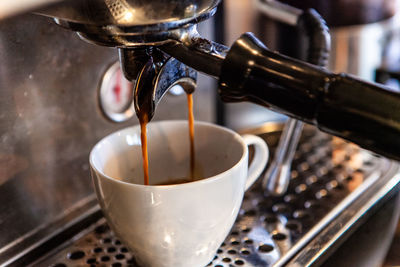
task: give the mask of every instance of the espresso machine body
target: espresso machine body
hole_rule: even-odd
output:
[[[112,242],[121,251],[125,250],[102,221],[94,226],[86,218],[101,218],[91,186],[87,160],[90,149],[100,138],[118,129],[138,122],[133,118],[116,125],[105,113],[101,101],[102,82],[108,71],[118,59],[117,48],[98,46],[82,42],[73,31],[63,29],[58,26],[81,30],[82,25],[73,20],[56,19],[57,26],[50,19],[35,15],[24,14],[0,21],[0,94],[1,108],[0,119],[1,139],[0,162],[1,166],[0,187],[0,223],[1,229],[0,264],[34,264],[46,266],[55,264],[61,259],[71,262],[82,260],[83,265],[92,262],[91,254],[97,251],[89,246],[102,243],[105,247]],[[244,251],[252,256],[245,259],[256,267],[258,263],[283,264],[292,259],[298,262],[310,260],[305,255],[310,247],[303,247],[307,243],[323,242],[327,246],[336,233],[334,225],[341,225],[364,218],[359,210],[370,210],[380,200],[390,196],[399,181],[396,177],[397,165],[385,159],[366,154],[353,146],[349,148],[340,142],[335,143],[335,149],[330,148],[331,138],[318,134],[306,134],[307,141],[296,158],[299,168],[292,173],[294,182],[289,189],[290,198],[285,195],[280,198],[265,197],[262,189],[254,188],[247,197],[237,225],[228,238],[231,246],[243,246],[238,250],[221,249],[223,255],[217,261],[232,261],[228,254]],[[226,55],[226,48],[201,39],[194,30],[190,32],[201,41],[184,43],[179,27],[206,18],[201,16],[191,20],[192,8],[187,8],[188,20],[167,29],[174,46],[163,46],[162,51],[174,54],[174,48],[182,49],[181,42],[188,47],[197,49],[191,56],[198,58],[204,56],[204,51],[212,55],[209,60],[217,63],[208,70],[214,74],[220,71],[220,64]],[[198,120],[214,121],[214,83],[201,75],[198,82],[195,116]],[[167,95],[158,105],[154,119],[173,119],[186,117],[186,97]],[[327,203],[325,196],[334,196],[335,201],[346,199],[315,227],[307,226],[302,220],[307,220],[307,204],[311,209],[316,202]],[[94,25],[94,31],[80,32],[80,37],[95,43],[115,44],[116,38],[97,39],[98,25]],[[165,35],[158,35],[150,41],[143,36],[128,36],[124,41],[133,46],[143,39],[153,45],[163,43]],[[272,145],[276,142],[279,127],[273,126],[268,139]],[[44,249],[66,241],[73,247],[63,250],[66,245],[49,252]],[[332,163],[333,154],[340,154],[346,164]],[[211,23],[202,25],[205,35],[212,33]],[[76,251],[74,245],[77,240],[85,249]],[[198,3],[212,3],[212,12],[218,1],[198,1]],[[342,182],[347,184],[344,191],[335,191]],[[365,155],[365,165],[360,166],[358,158]],[[191,63],[202,69],[204,61]],[[135,27],[122,30],[132,30],[135,34],[140,33]],[[299,207],[295,206],[296,199],[305,206]],[[322,143],[327,144],[328,148],[313,145]],[[309,169],[313,161],[318,169]],[[127,264],[134,263],[133,259],[125,259]],[[348,173],[347,166],[351,166],[353,173]],[[287,218],[293,219],[291,229]],[[120,49],[132,48],[119,44]],[[159,34],[160,28],[150,28],[155,31]],[[112,256],[118,256],[107,247]],[[293,258],[302,249],[303,254]],[[299,229],[311,230],[297,233]],[[52,14],[41,10],[37,13]],[[379,168],[379,175],[372,170]],[[330,202],[325,207],[333,208]],[[110,27],[117,32],[120,28]],[[311,151],[317,153],[313,158]],[[106,247],[99,251],[106,252]]]

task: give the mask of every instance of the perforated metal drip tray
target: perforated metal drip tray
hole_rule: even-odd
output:
[[[217,267],[226,266],[304,266],[320,263],[321,256],[326,255],[337,243],[343,239],[386,198],[397,189],[399,180],[398,165],[387,160],[373,155],[341,140],[319,132],[310,127],[305,130],[292,167],[291,182],[287,194],[282,197],[274,197],[264,196],[260,181],[253,186],[245,195],[243,204],[238,218],[228,237],[218,250],[213,261],[208,265]],[[105,224],[106,220],[102,219],[72,240],[34,264],[34,266],[137,266],[134,257]],[[280,131],[275,124],[252,131],[266,139],[272,151],[278,140]]]

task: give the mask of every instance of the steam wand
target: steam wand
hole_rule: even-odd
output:
[[[283,4],[273,1],[257,1],[267,11],[274,10],[275,5],[279,4],[280,16],[268,13],[270,15],[274,15],[276,20],[288,23],[295,22],[292,26],[296,26],[300,35],[301,39],[307,40],[304,44],[306,47],[298,49],[301,53],[301,57],[308,62],[323,67],[327,65],[330,49],[330,37],[329,30],[325,22],[315,10],[311,9],[304,11],[291,7],[290,9],[282,7]],[[266,194],[278,196],[283,195],[287,190],[291,177],[291,167],[293,159],[302,131],[304,123],[290,117],[285,124],[273,159],[264,176],[263,185]],[[286,18],[298,18],[295,20],[289,20]],[[304,43],[300,41],[300,46]]]

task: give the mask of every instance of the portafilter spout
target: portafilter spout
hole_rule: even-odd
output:
[[[120,63],[125,76],[129,80],[134,81],[134,92],[133,90],[135,109],[136,113],[140,121],[150,121],[154,115],[156,107],[162,98],[169,89],[175,86],[180,86],[185,92],[189,94],[193,93],[196,87],[197,72],[182,63],[176,59],[153,47],[138,47],[134,48],[119,48]]]

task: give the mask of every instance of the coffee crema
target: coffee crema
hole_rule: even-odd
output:
[[[188,112],[188,120],[190,144],[190,179],[184,178],[175,179],[171,181],[171,183],[161,184],[159,185],[177,184],[189,182],[193,181],[195,178],[195,156],[194,133],[194,125],[193,102],[193,94],[187,94]],[[147,124],[149,121],[148,116],[146,112],[139,112],[142,114],[138,114],[140,124],[141,132],[141,144],[143,164],[144,180],[144,185],[149,185],[149,163],[148,156],[147,129]]]
[[[193,181],[192,178],[175,178],[177,179],[172,179],[162,183],[158,183],[154,185],[164,186],[171,185],[172,185],[188,183]]]

